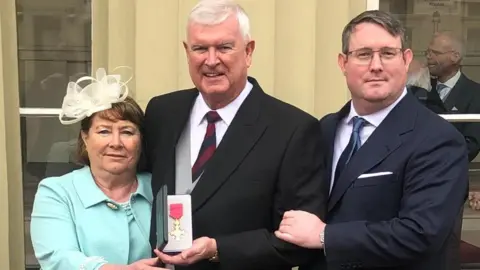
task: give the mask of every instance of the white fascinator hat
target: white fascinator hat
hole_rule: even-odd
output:
[[[107,74],[104,68],[99,68],[96,72],[96,77],[86,76],[81,77],[74,82],[69,82],[67,86],[66,94],[63,100],[61,111],[59,115],[60,122],[64,125],[74,124],[97,112],[110,109],[114,103],[118,103],[124,101],[128,95],[129,89],[128,91],[127,83],[131,80],[132,76],[125,82],[123,82],[120,75],[116,74]],[[127,67],[118,67],[121,68],[129,68]],[[85,85],[83,88],[80,84]]]

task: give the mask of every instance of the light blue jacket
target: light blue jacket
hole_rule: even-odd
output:
[[[136,193],[130,197],[130,207],[125,207],[109,199],[96,185],[91,174],[89,166],[80,169],[59,177],[44,178],[40,183],[35,197],[31,221],[31,238],[36,257],[44,270],[60,270],[75,269],[96,270],[106,263],[126,265],[144,258],[150,258],[152,250],[149,243],[151,208],[153,197],[151,189],[151,174],[137,174],[138,186]]]

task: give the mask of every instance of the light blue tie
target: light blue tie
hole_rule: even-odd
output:
[[[446,89],[448,86],[444,84],[440,83],[437,83],[436,87],[436,91],[437,91],[442,101],[444,101],[447,93]]]

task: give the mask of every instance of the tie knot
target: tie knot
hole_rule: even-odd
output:
[[[439,83],[436,85],[436,89],[438,93],[439,92],[443,90],[443,89],[447,87],[445,84]]]
[[[207,118],[208,123],[215,123],[221,119],[221,118],[217,112],[215,111],[209,111],[206,115],[206,120]]]
[[[353,117],[353,132],[359,132],[362,127],[363,127],[366,122],[367,121],[363,118],[358,116],[354,116],[356,117]]]

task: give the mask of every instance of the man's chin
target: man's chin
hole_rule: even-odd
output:
[[[365,100],[370,103],[380,103],[388,99],[389,97],[389,95],[387,94],[373,94],[369,95],[366,95],[362,98]]]
[[[202,85],[204,86],[202,87],[203,91],[202,92],[206,94],[213,95],[219,94],[220,95],[228,91],[228,89],[229,89],[227,85],[219,84],[211,84],[207,83]]]
[[[436,66],[429,66],[431,65],[427,66],[429,71],[430,75],[435,77],[438,76],[438,70]]]

